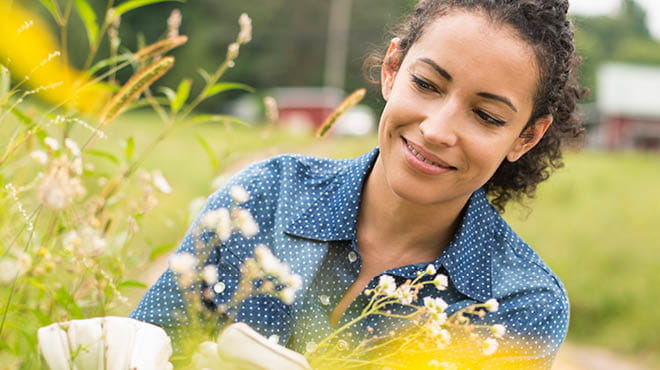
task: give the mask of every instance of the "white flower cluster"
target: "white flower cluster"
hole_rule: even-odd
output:
[[[107,250],[108,243],[103,236],[101,230],[98,229],[87,224],[82,224],[78,229],[68,230],[62,237],[62,244],[65,250],[81,256],[90,257],[94,257],[102,255]]]
[[[264,245],[260,245],[256,247],[254,252],[257,265],[261,270],[261,278],[268,278],[269,276],[275,278],[278,283],[279,283],[285,286],[276,292],[276,296],[282,300],[285,304],[289,305],[294,302],[296,292],[302,287],[302,280],[300,276],[294,273],[292,273],[288,265],[282,262],[276,257],[272,253],[268,247]]]
[[[45,173],[38,187],[37,196],[40,203],[49,208],[54,209],[63,209],[70,205],[74,200],[82,198],[86,194],[86,190],[83,186],[80,176],[82,173],[82,161],[80,157],[76,157],[71,162],[64,154],[52,160]],[[31,155],[36,161],[44,162],[44,153],[35,152]]]
[[[226,208],[220,208],[206,212],[201,219],[201,225],[208,230],[214,232],[221,241],[226,242],[230,238],[233,231],[238,231],[246,238],[250,238],[256,235],[259,230],[258,225],[251,214],[248,210],[236,206],[232,206],[231,211]],[[230,194],[234,202],[239,204],[249,201],[249,195],[245,189],[239,186],[233,186],[230,190]]]

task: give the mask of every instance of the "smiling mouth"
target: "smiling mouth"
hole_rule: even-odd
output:
[[[402,138],[407,147],[414,156],[419,160],[437,167],[447,169],[456,169],[456,167],[441,164],[428,159],[425,157],[420,153],[403,137]]]

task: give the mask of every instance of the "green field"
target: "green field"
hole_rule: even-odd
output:
[[[566,166],[539,188],[538,199],[529,202],[529,208],[513,207],[504,215],[524,239],[530,243],[562,279],[571,297],[571,322],[569,340],[608,348],[645,357],[656,362],[660,352],[660,317],[657,313],[660,301],[656,286],[660,286],[660,203],[660,154],[610,153],[586,151],[567,155]],[[147,246],[165,245],[174,248],[187,227],[189,202],[196,197],[208,195],[211,191],[212,180],[223,168],[234,170],[251,161],[284,152],[299,152],[338,157],[357,156],[375,145],[375,138],[326,139],[319,141],[306,135],[293,135],[275,130],[266,135],[260,128],[214,125],[205,125],[181,130],[162,144],[149,158],[145,167],[161,169],[174,189],[173,193],[162,198],[161,204],[151,214],[142,236]],[[126,136],[128,132],[135,137],[138,148],[157,132],[159,125],[146,116],[134,115],[115,124],[107,130],[110,135]],[[216,170],[212,169],[207,153],[197,141],[196,136],[202,136],[211,144],[220,164]]]

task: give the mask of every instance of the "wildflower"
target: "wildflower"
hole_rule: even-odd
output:
[[[70,151],[72,155],[76,157],[80,155],[81,151],[78,145],[74,140],[70,138],[66,138],[65,141],[65,147]]]
[[[284,282],[286,285],[291,287],[297,290],[301,288],[302,286],[302,279],[299,275],[291,273]]]
[[[436,343],[439,348],[443,348],[450,344],[451,342],[451,335],[448,330],[444,329],[440,329],[433,333],[435,338],[436,338]]]
[[[70,251],[71,251],[81,243],[81,239],[77,232],[74,230],[70,230],[63,236],[62,243],[65,250]]]
[[[183,274],[191,272],[195,266],[197,262],[196,258],[192,254],[185,252],[177,253],[172,256],[169,261],[169,265],[171,270],[177,273]]]
[[[203,268],[202,273],[202,277],[205,282],[209,285],[211,285],[215,284],[218,280],[218,271],[216,266],[212,265],[208,265]]]
[[[426,268],[425,273],[428,275],[435,275],[436,273],[436,269],[434,265],[433,264],[429,264]]]
[[[226,242],[230,238],[232,229],[231,226],[231,220],[229,212],[226,208],[218,208],[220,209],[209,211],[203,216],[201,221],[203,225],[207,228],[216,232],[221,241]]]
[[[201,212],[204,207],[206,200],[204,197],[198,197],[196,198],[195,198],[190,202],[188,207],[189,211],[189,218],[193,219]]]
[[[238,228],[245,238],[250,238],[256,235],[259,230],[258,226],[256,222],[249,211],[245,209],[238,209],[236,213],[236,221]]]
[[[279,261],[272,253],[269,248],[262,244],[255,247],[255,256],[258,263],[262,270],[267,274],[277,277],[285,277],[289,274],[288,267]]]
[[[48,157],[47,153],[41,150],[36,150],[30,153],[30,157],[37,162],[43,165],[46,165],[48,161]]]
[[[82,242],[81,245],[85,248],[81,252],[85,255],[93,257],[101,255],[107,247],[107,242],[102,236],[100,232],[97,228],[87,225],[81,226],[80,233]]]
[[[442,298],[436,297],[437,298],[429,297],[424,297],[423,301],[425,307],[429,313],[440,313],[444,312],[448,305]]]
[[[506,327],[500,324],[496,324],[491,327],[491,330],[493,334],[496,338],[502,338],[506,333]]]
[[[252,37],[252,22],[250,18],[246,13],[242,13],[239,18],[240,31],[236,41],[240,44],[244,44],[250,42]]]
[[[161,171],[157,170],[155,170],[152,177],[153,179],[153,183],[156,188],[163,193],[168,194],[172,192],[172,188],[163,175]]]
[[[175,254],[171,257],[169,261],[170,269],[179,275],[179,281],[182,286],[186,287],[192,284],[193,280],[194,272],[194,268],[197,263],[197,259],[189,253],[184,252]]]
[[[217,190],[221,187],[228,181],[229,177],[228,175],[220,175],[213,179],[212,182],[211,187],[213,191]]]
[[[76,157],[71,163],[71,169],[75,174],[79,176],[82,175],[83,169],[83,165],[82,160],[80,157]]]
[[[411,304],[413,299],[415,295],[409,283],[405,283],[398,287],[396,291],[397,295],[397,297],[402,304]]]
[[[44,144],[48,146],[52,151],[56,151],[59,150],[60,146],[58,141],[55,139],[51,137],[46,137],[44,140]]]
[[[232,61],[238,57],[239,53],[239,44],[237,43],[232,43],[228,46],[227,53],[227,57],[226,55],[227,60]]]
[[[60,157],[58,160],[53,162],[43,179],[38,188],[37,196],[40,202],[49,208],[56,209],[61,209],[66,207],[76,199],[81,198],[86,192],[79,178],[71,176],[71,168],[65,157]]]
[[[168,38],[173,38],[179,36],[179,29],[182,21],[182,17],[181,13],[179,9],[174,9],[171,13],[167,20],[168,30]]]
[[[389,295],[393,295],[396,289],[396,283],[395,279],[391,276],[387,275],[381,275],[379,279],[379,282],[377,288],[379,292],[389,296]]]
[[[244,203],[248,201],[249,199],[249,195],[248,193],[243,187],[239,186],[232,186],[229,191],[230,195],[233,200],[234,201],[238,203]]]
[[[279,296],[283,303],[290,305],[294,302],[295,298],[295,294],[296,290],[292,287],[288,287],[281,290]]]
[[[448,286],[448,280],[447,276],[442,274],[437,274],[439,275],[436,275],[433,281],[433,283],[437,290],[441,291],[445,290]]]
[[[489,338],[484,341],[483,346],[483,354],[487,356],[493,355],[496,351],[498,347],[498,342],[493,338]]]
[[[2,258],[4,259],[0,259],[0,284],[6,284],[11,282],[20,274],[20,270],[18,265],[16,261],[12,259],[6,258]]]
[[[499,308],[499,304],[497,300],[493,298],[491,298],[484,303],[484,307],[490,312],[497,312]]]

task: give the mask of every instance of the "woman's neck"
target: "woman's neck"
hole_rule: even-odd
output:
[[[414,203],[397,195],[388,184],[379,157],[364,185],[357,226],[358,230],[358,242],[363,246],[371,246],[379,249],[380,253],[406,254],[413,259],[420,259],[420,262],[433,260],[442,253],[453,237],[459,224],[461,212],[468,200],[442,204],[425,205]]]

